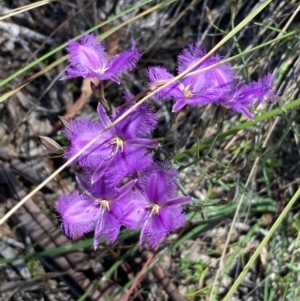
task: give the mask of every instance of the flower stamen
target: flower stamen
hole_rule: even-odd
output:
[[[184,98],[185,97],[186,99],[192,97],[193,94],[191,89],[191,85],[188,86],[183,89]]]
[[[109,68],[106,66],[102,66],[104,67],[100,67],[93,70],[95,72],[99,74],[104,74]]]
[[[112,149],[112,151],[108,159],[110,159],[115,155],[116,155],[117,152],[123,152],[124,148],[124,141],[118,137],[115,137],[110,143],[109,142],[107,146],[113,146]]]
[[[110,201],[104,200],[98,200],[98,206],[105,211],[108,210],[106,211],[110,211],[110,205],[109,207]]]
[[[156,204],[154,204],[149,207],[152,208],[150,215],[151,216],[153,216],[159,214],[159,212],[161,208],[162,207]]]

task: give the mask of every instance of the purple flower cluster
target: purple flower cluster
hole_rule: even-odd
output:
[[[147,242],[151,247],[155,247],[168,233],[182,226],[185,222],[185,216],[180,206],[189,202],[191,198],[186,196],[176,197],[176,182],[174,178],[176,175],[176,170],[172,169],[166,169],[165,165],[153,164],[140,172],[137,179],[132,179],[125,183],[119,186],[110,186],[105,176],[94,182],[91,181],[91,177],[87,175],[83,176],[76,175],[77,181],[81,187],[83,193],[76,191],[69,195],[64,195],[60,197],[57,207],[58,212],[61,214],[65,234],[72,238],[77,238],[88,232],[94,231],[94,247],[97,248],[102,238],[106,239],[110,244],[114,242],[122,225],[130,229],[141,229],[140,242],[142,248]]]
[[[64,195],[60,197],[57,208],[62,218],[65,234],[72,238],[80,236],[91,231],[95,231],[94,240],[95,249],[103,238],[112,243],[116,238],[122,226],[132,229],[142,229],[140,242],[142,247],[147,241],[151,246],[155,247],[165,235],[183,225],[185,218],[180,206],[188,202],[190,197],[175,197],[176,191],[176,171],[154,163],[149,149],[157,147],[158,143],[148,137],[156,124],[155,114],[151,112],[147,105],[140,106],[116,125],[112,127],[112,121],[120,116],[134,104],[130,103],[126,108],[118,108],[112,118],[108,115],[100,103],[97,107],[99,121],[91,121],[86,119],[76,120],[71,120],[70,127],[63,131],[70,137],[71,145],[65,153],[65,158],[69,159],[94,138],[105,129],[110,128],[97,141],[94,145],[89,148],[78,157],[77,162],[85,172],[84,176],[77,175],[76,179],[82,189],[83,193],[75,192],[70,195]],[[125,101],[131,99],[133,95],[127,95]]]
[[[127,112],[135,103],[131,94],[125,94],[125,106],[114,109],[110,116],[100,103],[97,108],[98,120],[71,120],[63,131],[71,140],[70,146],[64,153],[65,159],[70,159],[102,132],[97,141],[80,155],[75,162],[82,168],[84,174],[75,176],[82,191],[60,196],[56,210],[60,213],[65,234],[73,239],[94,230],[94,247],[97,248],[102,238],[111,243],[115,241],[121,227],[132,229],[141,229],[140,246],[144,247],[146,243],[154,247],[170,232],[184,225],[185,219],[181,206],[190,202],[191,198],[186,196],[176,196],[177,188],[176,176],[177,171],[162,163],[154,162],[151,150],[157,147],[158,143],[150,137],[157,123],[156,116],[147,104],[141,105],[115,125],[114,121]],[[182,79],[171,84],[156,93],[156,98],[160,100],[175,99],[173,111],[178,111],[186,105],[207,104],[214,102],[226,106],[247,116],[253,118],[249,110],[253,105],[275,97],[273,77],[269,74],[256,82],[248,84],[237,82],[232,67],[228,64],[209,67],[221,61],[221,57],[216,55],[205,60]],[[125,71],[134,69],[137,61],[142,55],[136,50],[134,40],[131,49],[123,52],[107,60],[104,48],[94,35],[89,34],[76,41],[70,41],[67,48],[70,54],[66,78],[77,77],[107,79],[120,83],[119,75]],[[178,58],[178,72],[184,71],[205,55],[204,49],[197,44],[188,46]],[[158,87],[174,77],[165,69],[160,67],[150,67],[148,73],[151,85]]]
[[[270,73],[257,81],[252,82],[248,84],[236,81],[234,71],[232,67],[229,63],[216,66],[212,66],[222,61],[220,55],[214,55],[206,59],[183,78],[162,89],[155,95],[157,100],[163,100],[174,99],[175,103],[173,107],[173,113],[178,111],[187,105],[206,105],[212,103],[225,106],[235,111],[243,114],[250,119],[254,119],[249,109],[258,104],[262,103],[266,100],[274,100],[276,95],[274,88],[274,78]],[[178,58],[178,64],[177,70],[180,74],[206,55],[204,48],[197,44],[192,44],[182,51]],[[147,72],[151,85],[158,86],[175,77],[164,68],[160,67],[150,67]]]
[[[150,150],[157,147],[158,143],[149,137],[157,123],[156,116],[150,109],[148,105],[141,105],[114,126],[113,122],[131,108],[135,103],[131,94],[125,94],[125,106],[113,110],[113,115],[109,116],[103,106],[99,103],[97,108],[98,120],[94,121],[87,119],[71,120],[69,126],[64,129],[64,133],[70,138],[71,144],[64,154],[65,159],[70,159],[90,141],[103,132],[99,139],[79,156],[75,162],[83,169],[84,175],[77,175],[76,178],[82,192],[76,191],[71,194],[63,195],[59,198],[57,210],[61,215],[65,234],[71,238],[77,238],[88,232],[94,231],[94,247],[97,248],[102,238],[111,243],[115,240],[122,226],[132,229],[141,229],[140,244],[142,248],[147,243],[154,248],[168,233],[182,226],[185,221],[185,216],[180,206],[189,202],[191,197],[176,197],[176,170],[168,168],[165,164],[154,163]],[[96,39],[95,35],[87,35],[78,42],[70,41],[67,49],[70,53],[70,65],[67,69],[67,78],[76,77],[95,77],[102,80],[109,79],[119,83],[118,75],[126,70],[132,70],[141,55],[135,48],[134,41],[131,49],[106,60],[104,48]]]

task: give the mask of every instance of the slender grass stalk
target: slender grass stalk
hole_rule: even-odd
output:
[[[276,220],[275,222],[271,228],[268,233],[259,245],[256,250],[253,254],[240,274],[233,284],[228,292],[224,298],[223,301],[228,301],[238,287],[248,271],[251,267],[259,255],[262,250],[270,239],[281,223],[298,199],[300,195],[300,188],[298,188],[298,189],[292,198],[284,209]]]
[[[38,7],[46,5],[52,2],[55,2],[59,0],[41,0],[43,1],[38,1],[38,2],[22,6],[11,10],[2,14],[4,15],[0,17],[0,20],[3,20],[11,17],[21,13],[24,12],[34,9]]]
[[[130,249],[116,261],[102,277],[97,281],[87,290],[85,292],[78,300],[79,301],[83,301],[87,299],[103,282],[111,277],[111,276],[116,270],[125,260],[128,257],[136,252],[138,248],[138,244]]]
[[[206,140],[206,141],[202,142],[179,154],[175,155],[174,160],[179,161],[190,155],[194,154],[195,152],[203,149],[211,145],[214,140],[219,141],[240,131],[251,127],[256,125],[259,123],[272,118],[279,115],[291,110],[299,106],[300,106],[300,98],[281,106],[283,108],[277,108],[270,111],[266,112],[261,115],[256,117],[253,121],[247,121],[243,123],[239,124],[228,130],[224,132]]]

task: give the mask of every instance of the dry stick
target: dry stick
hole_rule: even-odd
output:
[[[106,132],[121,121],[131,113],[141,104],[158,92],[170,84],[175,82],[183,77],[199,65],[212,54],[222,45],[226,42],[231,38],[249,22],[262,10],[273,0],[268,0],[263,4],[262,4],[256,12],[250,17],[248,16],[241,22],[232,30],[214,47],[205,55],[192,65],[183,72],[168,81],[155,89],[150,93],[143,98],[133,106],[125,112],[110,125],[107,129],[103,131],[99,134],[86,145],[76,154],[72,157],[52,174],[25,197],[13,208],[3,216],[0,221],[0,226],[29,199],[42,188],[65,168],[72,163],[91,146]],[[155,5],[156,8],[161,5]]]
[[[122,301],[127,301],[129,298],[134,289],[136,288],[140,281],[140,280],[142,277],[146,268],[147,268],[154,257],[155,254],[158,248],[158,245],[153,251],[147,260],[143,267],[139,272],[134,282],[129,290],[123,298]]]
[[[243,193],[238,204],[234,217],[232,221],[228,236],[227,237],[225,244],[220,261],[220,267],[217,271],[214,281],[209,300],[212,300],[213,294],[214,289],[220,273],[223,268],[223,263],[229,243],[232,231],[235,226],[238,215],[242,205],[245,194]],[[256,172],[258,163],[261,157],[257,157],[252,167],[246,183],[244,188],[247,188],[254,177]],[[266,147],[273,132],[281,117],[277,116],[274,122],[269,130],[266,138],[264,142],[262,147]],[[296,10],[293,14],[277,37],[277,38],[283,35],[283,31],[284,31],[288,28],[292,21],[300,10],[300,5],[299,5]]]
[[[278,34],[277,38],[282,36],[284,33],[284,31],[286,31],[290,25],[291,23],[294,19],[298,13],[300,9],[300,5],[299,4],[297,8],[294,12],[290,18],[285,25],[281,32]],[[272,46],[275,44],[270,45]]]
[[[21,13],[27,11],[28,11],[35,8],[48,4],[52,2],[59,1],[57,0],[45,0],[43,1],[39,1],[39,2],[27,5],[11,10],[4,13],[3,14],[0,18],[0,20],[4,20],[5,19]]]
[[[288,28],[298,13],[300,9],[300,5],[299,4],[297,8],[287,22],[283,28],[277,36],[276,39],[280,38]],[[256,65],[253,69],[252,67],[252,72],[255,72],[258,67],[258,65]],[[272,57],[274,52],[274,49],[270,52],[269,57]],[[274,45],[277,42],[275,42],[271,44],[269,48],[271,49]]]
[[[157,264],[152,268],[152,272],[157,279],[170,298],[171,300],[176,301],[187,301],[187,298],[186,298],[182,295],[180,293],[177,289],[173,282],[167,277],[165,275],[163,270],[159,264]]]

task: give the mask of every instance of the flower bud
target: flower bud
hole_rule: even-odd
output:
[[[71,131],[72,131],[71,126],[69,120],[68,121],[65,117],[61,116],[58,116],[58,117],[65,128]]]
[[[52,152],[60,154],[64,151],[63,150],[62,148],[57,142],[50,138],[45,136],[39,136],[40,139],[42,144]]]
[[[245,167],[247,163],[247,159],[244,157],[236,157],[238,158],[234,159],[230,165],[234,170],[236,170],[240,171],[245,168]]]
[[[262,147],[259,149],[255,150],[255,155],[256,157],[260,157],[266,153],[268,149],[268,147]]]
[[[227,194],[227,201],[230,202],[236,199],[236,198],[238,194],[238,189],[236,186],[231,188],[230,189]]]

